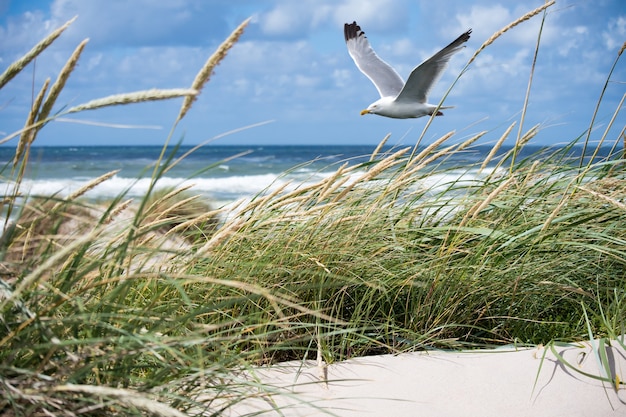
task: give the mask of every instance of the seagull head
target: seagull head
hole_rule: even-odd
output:
[[[383,97],[369,105],[368,107],[360,112],[361,115],[372,114],[385,115],[385,109],[394,101],[395,97]]]

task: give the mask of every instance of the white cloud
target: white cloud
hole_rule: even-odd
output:
[[[310,20],[303,6],[294,2],[290,2],[273,9],[266,13],[259,15],[258,20],[261,29],[264,34],[272,36],[290,36],[301,35],[308,32],[310,28]]]
[[[345,0],[336,5],[333,11],[332,18],[337,25],[341,25],[355,20],[370,29],[379,30],[383,29],[392,30],[396,27],[404,27],[408,21],[408,5],[407,1],[388,0]]]
[[[388,49],[392,53],[397,56],[411,56],[416,54],[416,49],[413,41],[407,38],[402,38],[393,42]]]
[[[255,20],[259,25],[262,32],[266,35],[277,37],[306,37],[311,30],[330,23],[334,27],[340,28],[343,24],[355,20],[369,29],[378,30],[382,29],[391,30],[406,25],[408,5],[406,0],[399,1],[395,0],[306,0],[297,1],[289,0],[282,0],[276,2],[271,10],[256,15]]]
[[[211,33],[223,34],[227,26],[223,18],[225,6],[221,3],[186,0],[155,2],[151,0],[134,0],[130,2],[123,0],[54,0],[50,8],[51,20],[56,27],[75,15],[80,16],[66,33],[75,38],[90,37],[93,45],[110,47],[174,45],[192,45],[205,44]]]
[[[502,5],[497,4],[492,6],[481,6],[483,5],[474,6],[466,13],[456,13],[456,18],[458,25],[455,26],[455,32],[469,28],[473,28],[473,36],[478,39],[487,39],[495,32],[511,21],[511,12]]]
[[[606,48],[610,50],[614,50],[622,46],[626,39],[626,16],[620,16],[610,20],[607,26],[607,30],[603,31],[602,35]]]
[[[12,60],[25,53],[48,34],[51,31],[49,22],[47,22],[42,12],[37,11],[35,12],[27,12],[22,15],[13,17],[7,20],[5,26],[0,26],[0,54],[6,56],[6,53],[17,54],[9,58]]]
[[[456,32],[473,28],[473,38],[478,40],[482,43],[505,27],[536,7],[541,5],[541,1],[534,5],[513,7],[507,2],[505,6],[501,4],[491,4],[487,5],[479,4],[473,5],[467,10],[460,6],[461,11],[455,14],[456,24],[444,27],[445,32]],[[500,36],[495,42],[499,44],[510,44],[532,46],[536,44],[541,25],[542,15],[540,14],[519,24]],[[541,43],[544,45],[552,43],[557,36],[562,32],[559,15],[549,13],[544,24],[541,35]]]
[[[335,86],[341,88],[346,87],[352,78],[353,72],[347,69],[334,69],[332,75],[333,80]]]
[[[572,52],[576,53],[583,44],[587,38],[589,34],[589,29],[585,26],[580,25],[572,28],[565,28],[563,31],[563,41],[557,46],[558,52],[560,56],[566,57]]]

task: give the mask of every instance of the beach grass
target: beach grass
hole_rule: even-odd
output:
[[[272,187],[229,212],[217,210],[188,189],[156,191],[159,180],[171,165],[179,162],[165,147],[151,178],[153,184],[142,200],[132,201],[124,190],[112,201],[95,204],[81,198],[82,190],[68,197],[21,195],[21,185],[31,146],[40,128],[62,114],[41,113],[44,92],[21,130],[1,140],[19,137],[14,161],[2,171],[12,185],[3,195],[4,228],[0,248],[0,415],[156,415],[161,416],[216,415],[247,397],[265,395],[274,389],[251,378],[253,367],[289,360],[317,359],[320,365],[357,356],[435,348],[467,349],[509,344],[543,344],[624,335],[626,308],[626,187],[622,138],[604,137],[598,146],[582,136],[564,146],[521,158],[521,150],[537,132],[538,127],[521,128],[512,151],[500,151],[500,146],[514,126],[494,138],[494,152],[474,166],[451,166],[450,157],[471,151],[474,142],[488,131],[460,143],[452,132],[429,146],[388,149],[374,146],[368,162],[337,164],[335,173],[314,184]],[[188,112],[208,73],[203,67],[190,89],[145,92],[106,98],[73,111],[186,96],[178,121]],[[207,63],[212,71],[245,28],[245,21]],[[584,157],[574,158],[574,146],[585,146]],[[599,145],[609,146],[609,153],[599,153]],[[108,180],[106,174],[89,185]]]

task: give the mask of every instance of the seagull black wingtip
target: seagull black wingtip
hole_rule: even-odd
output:
[[[349,39],[354,39],[361,35],[364,35],[364,33],[356,22],[357,21],[353,21],[351,24],[345,23],[344,26],[344,35],[346,43]]]

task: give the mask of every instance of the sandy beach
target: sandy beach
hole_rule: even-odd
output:
[[[261,382],[277,387],[276,394],[248,399],[227,411],[226,415],[233,416],[257,412],[261,415],[308,416],[334,415],[339,416],[389,416],[400,417],[429,416],[433,417],[454,416],[568,416],[626,416],[626,389],[623,383],[617,391],[613,384],[585,376],[582,372],[595,375],[603,374],[591,344],[585,342],[555,347],[556,352],[577,370],[567,367],[548,349],[541,347],[519,349],[511,348],[457,352],[432,351],[356,358],[329,365],[325,370],[318,367],[315,361],[292,362],[257,370],[254,375]],[[615,341],[606,350],[611,380],[626,378],[626,351]],[[320,382],[320,374],[327,372],[328,383]],[[280,408],[280,412],[271,410],[273,406]]]

